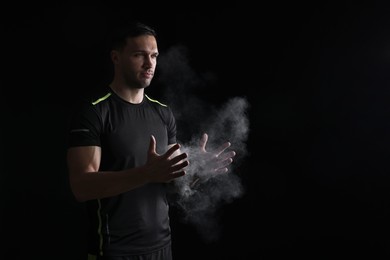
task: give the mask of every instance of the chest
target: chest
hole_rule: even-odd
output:
[[[161,115],[155,110],[149,107],[129,108],[128,109],[118,108],[113,109],[108,112],[103,121],[103,126],[101,136],[102,152],[108,152],[116,158],[125,157],[130,157],[145,156],[148,149],[151,135],[155,136],[157,143],[157,151],[161,152],[165,150],[168,142],[168,134],[166,125]]]

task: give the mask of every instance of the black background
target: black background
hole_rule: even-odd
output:
[[[174,45],[180,44],[188,48],[191,58],[191,66],[201,75],[211,72],[218,76],[212,87],[198,92],[199,98],[217,105],[234,96],[246,96],[249,102],[250,135],[247,143],[249,154],[238,173],[245,186],[245,195],[222,208],[219,213],[223,228],[221,238],[211,243],[205,242],[193,227],[173,218],[173,247],[175,259],[282,259],[289,257],[312,259],[384,259],[390,256],[389,224],[390,174],[388,161],[390,138],[389,108],[390,92],[390,6],[381,2],[370,1],[359,3],[342,1],[334,2],[290,2],[249,4],[241,3],[210,7],[205,4],[157,5],[61,5],[55,6],[17,5],[2,9],[2,47],[3,67],[1,105],[1,233],[4,259],[79,259],[84,252],[84,209],[71,198],[65,164],[66,125],[74,95],[109,79],[107,54],[104,50],[106,28],[115,20],[130,16],[140,18],[154,26],[160,34],[159,46],[162,53]],[[152,90],[157,97],[161,90]]]

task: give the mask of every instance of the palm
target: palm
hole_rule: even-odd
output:
[[[200,141],[200,158],[202,167],[205,171],[215,173],[224,173],[228,171],[227,166],[233,162],[233,157],[237,154],[233,151],[226,151],[226,149],[230,147],[232,143],[228,142],[223,144],[214,151],[209,153],[206,148],[208,140],[208,135],[204,133]]]

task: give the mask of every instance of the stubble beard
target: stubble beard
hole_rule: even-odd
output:
[[[151,80],[143,80],[145,81],[129,82],[128,81],[127,86],[131,89],[144,89],[151,85]]]

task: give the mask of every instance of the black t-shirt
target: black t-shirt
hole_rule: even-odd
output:
[[[102,151],[101,163],[99,171],[115,171],[145,165],[151,135],[155,136],[157,144],[157,153],[165,153],[168,145],[176,142],[176,125],[174,116],[169,107],[145,95],[141,104],[132,104],[123,100],[107,87],[101,93],[84,103],[74,115],[70,123],[69,140],[68,147],[83,146],[100,146]],[[90,253],[98,254],[103,252],[107,255],[122,255],[147,253],[161,248],[170,242],[169,208],[166,196],[167,184],[161,183],[151,183],[116,196],[87,202],[91,228],[89,249]]]

